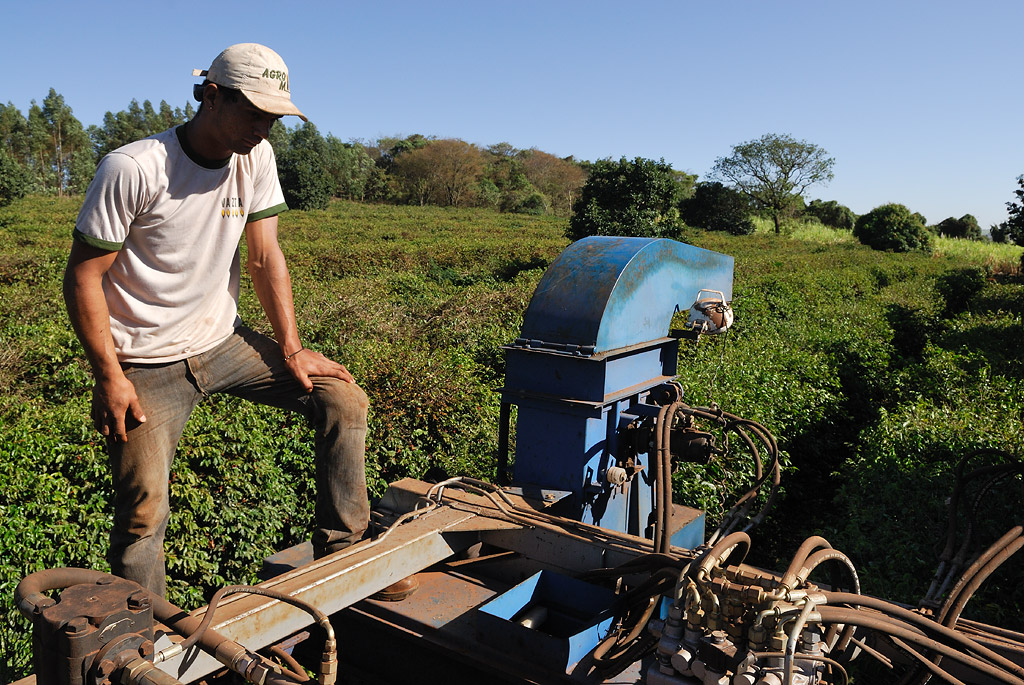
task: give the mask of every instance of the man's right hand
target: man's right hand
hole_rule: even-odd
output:
[[[93,391],[91,414],[94,425],[101,434],[118,442],[128,442],[127,431],[139,423],[144,423],[146,419],[141,407],[133,384],[122,375],[118,378],[104,380],[95,384]]]

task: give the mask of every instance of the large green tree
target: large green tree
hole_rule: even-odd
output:
[[[28,190],[29,180],[27,172],[6,149],[0,146],[0,207],[24,196]]]
[[[608,235],[662,237],[675,237],[682,226],[679,209],[680,202],[685,197],[688,185],[692,186],[692,179],[687,183],[681,182],[680,177],[665,160],[655,161],[638,157],[632,161],[622,158],[617,162],[601,159],[590,167],[588,179],[582,188],[580,200],[575,206],[566,235],[574,241],[590,235]]]
[[[523,152],[505,141],[487,147],[483,154],[485,162],[484,175],[478,191],[480,205],[485,206],[495,206],[503,212],[517,212],[530,195],[537,192],[526,175],[523,160]]]
[[[326,165],[334,184],[333,196],[354,200],[365,200],[367,184],[375,169],[375,163],[362,145],[358,143],[347,143],[330,134],[326,138]]]
[[[1018,188],[1013,191],[1017,201],[1006,202],[1009,219],[998,226],[998,230],[993,230],[993,238],[1001,238],[1000,243],[1009,240],[1019,245],[1024,245],[1024,175],[1017,177]]]
[[[23,166],[27,165],[29,157],[29,137],[27,120],[11,102],[6,105],[0,104],[0,148],[4,149],[11,158]]]
[[[786,134],[766,134],[760,138],[733,146],[731,155],[716,159],[711,177],[730,185],[747,196],[760,208],[768,212],[773,219],[776,233],[781,232],[781,222],[802,205],[802,196],[808,187],[832,180],[834,161],[823,148],[809,142],[795,139]]]
[[[66,104],[63,96],[51,88],[41,107],[33,100],[28,115],[28,166],[37,185],[43,190],[60,196],[73,193],[84,192],[95,170],[95,160],[90,140],[81,123],[74,117],[71,107]]]
[[[328,169],[328,145],[312,122],[305,122],[291,132],[288,149],[278,155],[278,167],[280,180],[286,201],[290,207],[306,210],[327,208],[334,190],[334,180]]]

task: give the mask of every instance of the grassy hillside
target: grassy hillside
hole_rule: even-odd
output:
[[[761,233],[741,237],[693,232],[685,241],[736,257],[735,325],[727,336],[682,348],[680,378],[691,404],[717,403],[727,411],[761,422],[779,438],[786,465],[783,497],[774,515],[754,533],[756,562],[783,566],[805,535],[821,533],[856,562],[867,592],[914,603],[927,588],[942,540],[953,469],[964,452],[981,447],[1020,453],[1024,447],[1020,248],[941,241],[932,255],[891,255],[863,249],[846,234],[810,225],[783,236]],[[505,367],[500,346],[516,338],[529,297],[548,263],[565,247],[564,219],[461,210],[335,203],[325,212],[290,212],[282,217],[282,243],[290,261],[303,342],[345,363],[367,390],[372,404],[367,470],[372,496],[401,476],[421,476],[431,467],[493,479],[499,396]],[[0,210],[0,564],[0,683],[14,679],[29,669],[27,626],[10,599],[19,579],[33,570],[60,565],[104,567],[110,486],[102,446],[88,421],[90,374],[60,302],[60,280],[79,199],[30,198]],[[251,581],[263,556],[309,536],[313,494],[310,435],[296,416],[219,397],[198,407],[182,439],[172,476],[173,517],[167,540],[171,599],[186,607],[201,605],[218,584]],[[676,500],[706,508],[714,518],[749,479],[746,464],[726,462],[708,467],[682,467],[676,477]],[[969,607],[978,618],[1021,627],[1021,563],[988,581],[1004,593],[981,596]],[[985,499],[977,539],[985,545],[1020,518],[1020,480],[994,488]],[[248,289],[242,295],[242,317],[258,328],[267,328],[254,297]]]

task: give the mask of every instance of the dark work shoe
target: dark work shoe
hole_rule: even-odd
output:
[[[371,595],[369,598],[374,600],[395,602],[403,600],[407,598],[417,591],[419,587],[419,582],[415,575],[412,575],[396,582]]]

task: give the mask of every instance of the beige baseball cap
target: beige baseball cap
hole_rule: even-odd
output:
[[[241,91],[251,103],[261,110],[275,115],[297,115],[304,121],[309,120],[291,101],[287,66],[281,57],[271,49],[258,43],[240,43],[228,47],[216,57],[208,70],[193,69],[193,76],[201,76],[213,83]]]

